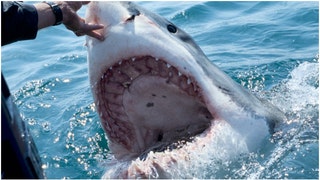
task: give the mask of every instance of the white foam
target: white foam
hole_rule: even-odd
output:
[[[146,160],[142,161],[138,159],[131,162],[131,164],[126,162],[119,162],[111,166],[109,165],[107,170],[103,177],[104,178],[113,178],[121,176],[128,168],[130,173],[134,174],[137,172],[142,172],[149,177],[157,177],[163,175],[170,178],[208,178],[208,174],[211,174],[214,169],[218,170],[219,164],[231,161],[235,158],[244,153],[248,153],[248,149],[244,138],[243,138],[225,122],[222,120],[215,121],[214,127],[203,137],[197,137],[193,143],[189,143],[180,149],[171,151],[159,152],[150,152]],[[175,163],[171,160],[174,159]]]
[[[275,164],[280,164],[282,160],[287,158],[289,150],[296,146],[300,146],[301,140],[301,134],[303,134],[304,125],[308,126],[309,121],[318,121],[318,119],[313,117],[318,109],[316,108],[319,104],[319,66],[318,62],[303,62],[291,72],[288,79],[275,88],[272,95],[273,99],[272,100],[274,104],[278,104],[288,115],[288,121],[279,127],[278,133],[274,135],[276,144],[269,157],[267,157],[265,162],[255,164],[256,170],[248,174],[248,179],[257,179],[268,176],[275,177],[275,175],[281,179],[289,174],[284,174],[282,169],[275,169],[271,172],[269,172],[271,167],[275,166]],[[311,132],[310,128],[306,128]]]
[[[309,105],[314,106],[319,104],[319,66],[318,62],[303,62],[293,70],[290,74],[288,79],[277,87],[275,88],[274,93],[270,96],[272,96],[272,102],[282,108],[284,112],[295,112],[300,111],[304,109]]]

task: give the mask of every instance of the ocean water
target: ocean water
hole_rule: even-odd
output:
[[[227,160],[222,157],[218,160],[210,159],[210,153],[202,155],[207,162],[198,162],[184,175],[189,178],[270,178],[274,179],[281,178],[298,179],[302,178],[319,179],[319,2],[199,2],[139,2],[139,4],[165,17],[190,34],[203,50],[210,60],[218,66],[236,81],[259,97],[268,100],[287,114],[288,120],[281,123],[276,131],[257,152],[235,155],[230,151],[223,152],[228,156],[237,156]],[[87,69],[85,41],[85,37],[77,37],[61,25],[40,30],[36,40],[18,42],[1,48],[1,68],[24,120],[27,124],[32,134],[39,151],[42,160],[43,168],[47,178],[65,179],[70,178],[100,178],[106,168],[102,165],[111,155],[107,146],[107,139],[101,127],[95,108],[90,90]],[[221,136],[216,145],[223,149],[221,141],[229,141],[228,137]],[[78,12],[83,16],[85,12],[85,7]]]

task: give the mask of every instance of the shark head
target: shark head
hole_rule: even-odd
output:
[[[261,101],[235,82],[212,63],[208,59],[200,48],[188,34],[169,21],[130,2],[90,2],[86,17],[86,22],[104,24],[105,28],[100,33],[104,34],[106,40],[100,41],[87,36],[89,74],[90,82],[97,110],[103,127],[108,137],[110,149],[117,159],[122,159],[126,160],[140,157],[150,151],[160,150],[178,141],[191,141],[192,137],[199,136],[212,126],[214,121],[225,121],[233,127],[248,139],[248,147],[253,149],[257,143],[267,136],[272,130],[276,122],[284,118],[281,112],[268,103]]]

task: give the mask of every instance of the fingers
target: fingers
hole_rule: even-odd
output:
[[[87,35],[97,39],[101,41],[105,40],[104,39],[104,36],[101,34],[95,31],[81,32],[83,31],[75,31],[74,33],[78,36],[80,36]]]
[[[90,31],[102,29],[104,28],[104,25],[102,24],[92,24],[88,23],[90,24],[84,24],[83,27],[84,25],[83,29],[86,31]]]
[[[87,35],[93,37],[101,41],[105,40],[104,39],[104,36],[97,32],[93,31],[89,32],[85,35]]]
[[[81,8],[82,4],[87,4],[90,2],[73,1],[69,1],[67,2],[63,2],[61,6],[61,7],[63,14],[63,23],[66,27],[68,29],[72,31],[78,36],[88,35],[102,41],[104,38],[102,29],[104,28],[104,25],[100,24],[91,24],[85,23],[85,20],[79,16],[76,12],[77,12],[77,10]]]
[[[104,28],[104,25],[100,24],[87,24],[83,22],[79,29],[73,32],[78,36],[87,35],[95,38],[101,41],[105,40],[104,39],[104,38],[103,34],[102,34],[95,30],[99,30]]]

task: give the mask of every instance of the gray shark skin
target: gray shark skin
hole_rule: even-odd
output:
[[[282,121],[286,118],[282,112],[271,104],[257,98],[233,80],[209,60],[200,48],[188,34],[169,21],[131,2],[90,2],[86,16],[86,22],[104,24],[105,28],[99,32],[105,34],[105,41],[100,41],[90,37],[85,38],[88,52],[89,77],[96,107],[103,127],[108,137],[108,145],[117,160],[128,161],[139,158],[143,160],[147,157],[149,152],[160,152],[166,149],[175,150],[177,142],[192,142],[194,137],[200,136],[206,138],[208,134],[214,134],[215,122],[223,122],[228,124],[245,138],[247,146],[250,151],[256,150],[264,139],[272,134],[277,123]]]

